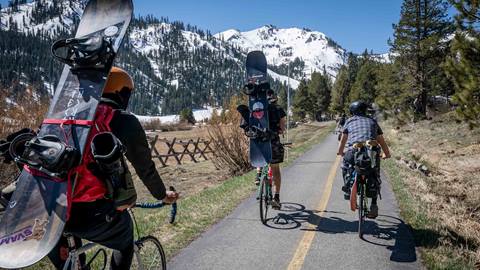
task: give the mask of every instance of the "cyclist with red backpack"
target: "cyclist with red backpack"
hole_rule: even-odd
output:
[[[131,175],[125,161],[124,156],[129,160],[139,177],[154,197],[167,203],[172,203],[178,198],[178,194],[167,190],[155,167],[145,133],[138,119],[126,111],[134,86],[133,80],[127,72],[117,67],[113,67],[108,77],[101,101],[98,107],[93,126],[90,132],[84,154],[79,166],[72,169],[71,188],[69,194],[69,217],[64,230],[75,237],[76,246],[80,248],[82,239],[97,243],[114,250],[111,261],[111,269],[130,269],[134,251],[132,218],[126,210],[135,204],[136,194]],[[62,269],[68,255],[68,244],[63,237],[48,256],[57,269]],[[4,152],[3,156],[9,154]]]

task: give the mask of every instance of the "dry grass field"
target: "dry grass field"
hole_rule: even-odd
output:
[[[417,239],[417,245],[421,247],[424,261],[429,269],[480,269],[480,130],[470,130],[466,124],[457,123],[450,114],[436,117],[433,121],[425,121],[405,126],[398,127],[390,123],[385,127],[387,139],[393,149],[394,160],[387,163],[386,170],[394,182],[398,198],[402,207],[403,215],[412,226]],[[421,172],[415,168],[424,164],[429,172]]]

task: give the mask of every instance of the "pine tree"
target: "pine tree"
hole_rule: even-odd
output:
[[[379,64],[377,71],[377,83],[375,87],[375,91],[377,95],[375,102],[384,113],[387,116],[395,116],[399,121],[404,122],[409,121],[411,109],[410,105],[414,102],[409,95],[409,90],[412,86],[403,82],[406,81],[414,81],[412,80],[407,80],[411,77],[402,77],[404,76],[408,76],[408,74],[403,75],[400,71],[399,62],[393,62],[395,63]]]
[[[180,121],[185,122],[192,124],[195,124],[196,121],[194,117],[193,112],[191,108],[185,108],[180,111]]]
[[[377,71],[378,66],[377,62],[372,59],[371,58],[367,50],[366,49],[361,58],[359,71],[356,75],[355,81],[352,87],[349,97],[349,101],[352,102],[357,100],[361,100],[370,104],[373,103],[376,97]]]
[[[459,12],[459,14],[456,18],[458,30],[453,41],[451,52],[445,67],[447,73],[453,81],[455,88],[454,102],[458,105],[457,111],[459,116],[463,119],[469,122],[471,127],[480,126],[480,32],[477,25],[480,21],[480,2],[471,0],[454,0],[453,3]]]
[[[308,86],[305,80],[302,80],[296,91],[295,96],[293,100],[293,111],[294,119],[298,120],[302,120],[306,118],[308,116],[308,112],[311,112],[311,106],[312,108],[311,102],[308,91]]]
[[[278,105],[283,108],[286,112],[287,110],[288,104],[287,87],[283,84],[282,84],[279,89],[278,94]]]
[[[323,74],[316,72],[312,73],[311,79],[308,84],[309,96],[311,103],[311,111],[308,113],[313,116],[317,121],[321,121],[324,115],[328,115],[328,111],[331,100],[332,84],[324,66]]]
[[[339,71],[334,85],[331,94],[332,98],[330,106],[330,110],[332,113],[339,114],[346,112],[349,104],[349,97],[351,89],[355,82],[359,67],[359,62],[357,56],[350,53],[348,57],[347,64],[341,67]]]
[[[448,17],[448,4],[442,0],[404,0],[401,11],[401,17],[399,23],[394,26],[394,40],[391,44],[393,53],[397,56],[395,60],[400,62],[401,72],[407,74],[415,79],[412,89],[409,94],[414,100],[416,114],[422,117],[426,117],[428,96],[431,94],[432,86],[435,82],[431,80],[437,74],[442,71],[439,64],[443,62],[445,58],[448,45],[445,39],[453,30],[451,21]]]

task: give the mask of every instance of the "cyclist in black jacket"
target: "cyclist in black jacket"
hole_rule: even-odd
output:
[[[105,178],[95,182],[97,175],[86,178],[87,172],[78,177],[74,185],[70,215],[65,227],[65,231],[74,236],[77,248],[81,246],[81,238],[99,244],[114,250],[110,269],[130,270],[134,249],[133,223],[130,216],[126,209],[132,206],[128,204],[120,205],[106,195]],[[125,155],[132,165],[139,177],[154,197],[167,203],[173,203],[178,197],[177,192],[167,191],[165,186],[156,169],[147,140],[145,132],[137,118],[126,111],[131,94],[134,88],[133,79],[123,70],[114,66],[108,77],[99,107],[99,111],[104,111],[112,113],[108,123],[111,131],[118,139],[126,149]],[[49,255],[50,259],[57,269],[62,269],[68,255],[68,247],[66,238],[62,238]],[[8,157],[8,153],[0,149],[6,161],[11,161],[11,157]],[[84,166],[90,171],[90,163]],[[128,168],[124,168],[124,174],[128,174]],[[132,203],[136,197],[135,191],[134,198],[128,202]],[[85,257],[81,256],[80,260],[85,261]],[[100,116],[97,110],[96,120]],[[32,132],[28,130],[20,132]]]
[[[277,104],[278,98],[273,90],[269,89],[267,92],[267,98],[269,102],[269,108],[268,106],[269,116],[269,120],[270,130],[274,136],[271,139],[272,155],[272,159],[270,165],[273,175],[273,182],[275,190],[274,197],[272,201],[272,208],[276,209],[280,209],[281,205],[280,200],[281,178],[280,165],[284,160],[284,148],[280,141],[280,135],[284,134],[286,127],[286,114],[284,110]]]

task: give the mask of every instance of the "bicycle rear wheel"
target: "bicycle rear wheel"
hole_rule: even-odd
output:
[[[159,240],[152,236],[148,236],[140,239],[135,242],[135,257],[132,263],[131,270],[166,270],[166,259],[164,251]]]
[[[358,233],[360,238],[363,238],[363,228],[365,217],[365,206],[364,199],[365,201],[364,194],[364,186],[363,184],[359,184],[358,189],[360,194],[359,198],[358,213],[359,218],[358,223]]]
[[[269,204],[269,196],[268,192],[267,181],[264,177],[261,181],[259,196],[259,197],[260,217],[263,224],[266,224],[267,220]]]

